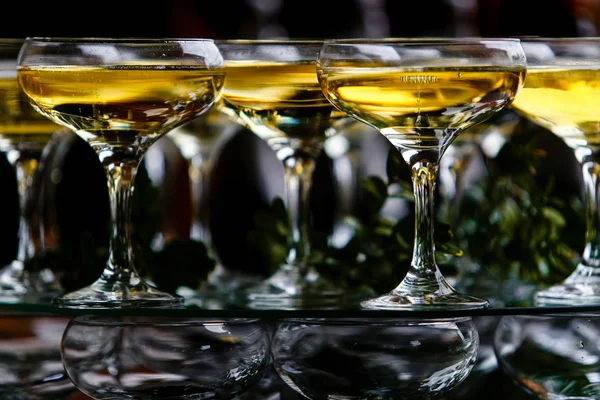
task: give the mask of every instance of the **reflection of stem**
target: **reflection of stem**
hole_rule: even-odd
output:
[[[352,236],[354,228],[348,226],[345,221],[346,217],[353,214],[354,198],[354,192],[356,188],[358,171],[357,171],[360,154],[358,150],[351,149],[346,153],[332,160],[332,170],[335,180],[336,198],[337,199],[334,218],[333,230],[330,240],[331,244],[335,247],[340,248],[346,245]]]
[[[191,239],[199,241],[204,243],[209,251],[212,252],[211,235],[209,227],[208,218],[207,206],[209,199],[209,179],[212,167],[209,156],[199,151],[188,163],[188,169],[190,178],[192,202],[191,206],[192,216]],[[212,253],[211,256],[216,256]]]
[[[111,162],[103,163],[107,179],[109,192],[112,224],[112,229],[110,241],[110,252],[109,259],[101,278],[110,282],[123,282],[127,285],[138,285],[139,279],[134,267],[130,228],[131,208],[131,198],[133,191],[133,183],[140,159],[139,157],[129,158],[111,159]]]
[[[41,154],[41,149],[31,149],[24,150],[12,149],[7,154],[7,158],[11,164],[15,171],[17,180],[19,196],[19,216],[18,247],[16,260],[24,263],[34,257],[35,249],[32,238],[32,229],[30,217],[27,211],[30,203],[34,177]]]
[[[600,165],[597,160],[590,157],[582,162],[582,168],[585,187],[586,219],[586,243],[583,255],[582,264],[589,267],[600,267]]]
[[[308,200],[312,179],[313,172],[316,164],[315,159],[309,155],[294,154],[283,159],[286,185],[285,192],[286,197],[290,230],[290,248],[286,257],[286,263],[292,266],[296,266],[300,268],[306,268],[310,251],[310,245],[308,237],[308,227],[309,213]]]
[[[464,174],[473,155],[477,150],[477,144],[473,142],[461,142],[450,145],[440,163],[439,174],[441,189],[440,187],[441,202],[439,209],[440,217],[451,223],[455,223],[458,217],[460,207],[462,199],[462,190]]]
[[[107,368],[107,372],[113,377],[119,386],[123,386],[123,381],[122,377],[124,368],[122,361],[125,349],[124,342],[126,339],[125,327],[121,326],[117,326],[103,329],[116,329],[114,341],[114,346],[110,346],[107,350],[107,354],[104,355],[105,363]],[[112,345],[112,340],[107,343]]]

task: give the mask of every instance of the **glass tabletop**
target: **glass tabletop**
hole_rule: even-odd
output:
[[[363,318],[367,319],[390,318],[446,318],[474,316],[533,315],[553,314],[590,313],[600,312],[600,305],[578,306],[533,306],[527,305],[503,307],[490,307],[486,309],[468,310],[390,310],[375,310],[361,309],[359,305],[350,305],[334,309],[246,309],[237,307],[215,308],[204,308],[191,304],[176,308],[125,307],[119,308],[69,308],[59,307],[51,304],[31,303],[0,303],[0,314],[53,315],[74,316],[83,315],[124,316],[158,316],[181,317],[255,318],[266,319],[297,318]]]

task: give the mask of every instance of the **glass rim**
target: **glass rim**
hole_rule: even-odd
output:
[[[523,42],[551,42],[555,43],[588,42],[600,42],[600,36],[576,37],[555,37],[533,36],[518,36],[514,38],[516,38]]]
[[[208,326],[216,326],[227,325],[231,326],[240,325],[246,325],[263,322],[258,318],[234,318],[204,317],[179,317],[159,316],[147,317],[143,316],[137,317],[126,317],[130,320],[117,319],[116,317],[106,317],[94,315],[75,316],[71,321],[71,324],[76,324],[90,326],[121,327],[175,327]]]
[[[600,312],[596,311],[580,311],[574,310],[571,312],[566,313],[556,312],[552,312],[537,314],[530,314],[502,315],[500,318],[502,319],[507,318],[511,318],[522,319],[524,318],[546,320],[544,319],[562,319],[589,318],[593,318],[597,319],[600,318]]]
[[[495,43],[519,43],[522,41],[517,37],[424,37],[420,38],[412,37],[388,37],[384,38],[334,38],[324,39],[324,44],[331,45],[341,44],[339,45],[349,44],[353,45],[358,44],[386,44],[409,45],[431,45],[435,44],[456,45]]]
[[[362,326],[360,325],[369,326],[411,326],[422,325],[420,326],[464,322],[472,321],[472,316],[442,317],[432,317],[430,318],[421,316],[417,317],[405,316],[407,317],[388,317],[380,318],[359,317],[317,318],[311,318],[291,317],[281,318],[277,323],[294,323],[310,325]]]
[[[322,45],[326,39],[307,39],[295,38],[287,39],[283,38],[281,39],[221,39],[215,40],[216,44],[224,43],[225,44],[255,45],[288,45],[303,44]]]
[[[65,37],[59,36],[55,37],[49,36],[32,36],[24,38],[24,41],[50,43],[124,43],[122,44],[131,43],[166,44],[171,44],[190,42],[197,42],[214,43],[216,40],[209,38],[153,38],[131,37],[124,37],[120,38],[116,37]]]

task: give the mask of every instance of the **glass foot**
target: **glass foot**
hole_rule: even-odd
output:
[[[55,297],[61,294],[63,291],[55,276],[50,269],[46,268],[34,271],[28,271],[22,261],[15,260],[0,270],[0,302],[9,303],[48,303]]]
[[[534,302],[536,306],[559,306],[600,304],[600,270],[596,267],[590,267],[579,263],[574,272],[562,283],[539,291],[534,296]]]
[[[285,265],[265,281],[255,286],[250,287],[242,291],[241,305],[246,308],[259,309],[335,309],[344,308],[344,304],[349,301],[349,296],[342,289],[335,286],[320,276],[316,271],[312,270],[303,275],[298,272],[299,268]]]
[[[177,289],[177,293],[185,298],[185,305],[192,305],[200,308],[209,309],[226,309],[236,303],[236,293],[238,293],[246,288],[258,285],[264,278],[259,275],[254,275],[226,268],[222,264],[218,263],[208,276],[206,280],[197,288],[187,287],[183,286]]]
[[[409,271],[401,283],[393,290],[386,294],[361,302],[361,307],[365,309],[396,310],[434,310],[438,311],[443,310],[466,310],[483,309],[489,307],[489,302],[480,298],[460,293],[449,284],[447,280],[443,277],[436,266],[432,273],[429,269],[422,273],[416,273],[419,270]]]
[[[361,307],[365,309],[396,310],[402,309],[407,310],[466,310],[483,309],[488,307],[489,301],[472,296],[461,294],[455,291],[441,290],[428,293],[418,292],[414,293],[406,290],[402,290],[397,288],[389,293],[370,299],[361,302]]]
[[[53,304],[60,307],[71,308],[104,308],[137,307],[172,308],[182,306],[184,302],[184,298],[178,295],[172,295],[159,290],[142,282],[135,285],[128,285],[124,282],[110,282],[100,279],[90,285],[75,291],[53,298]]]
[[[230,300],[235,292],[250,287],[260,284],[262,278],[257,275],[252,275],[245,273],[228,269],[221,264],[217,264],[213,270],[208,276],[206,281],[199,290],[200,293],[207,293]]]

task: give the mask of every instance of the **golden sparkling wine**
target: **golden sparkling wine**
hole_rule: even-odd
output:
[[[600,69],[588,68],[576,69],[571,66],[567,69],[553,68],[543,68],[531,67],[528,72],[524,87],[514,101],[513,106],[531,120],[548,129],[564,139],[566,144],[572,147],[600,147]]]
[[[372,66],[360,67],[339,65],[321,72],[323,89],[343,111],[379,129],[395,146],[418,150],[437,149],[452,139],[453,134],[489,117],[489,113],[496,111],[513,100],[525,76],[525,71],[520,69],[468,66],[457,68],[430,67],[420,68],[389,66]]]
[[[34,107],[57,123],[75,130],[93,146],[123,146],[140,145],[199,115],[217,101],[223,82],[224,71],[218,70],[189,66],[128,65],[124,66],[47,66],[32,68],[22,68],[18,70],[18,79],[23,89],[29,96]]]
[[[0,145],[12,145],[24,142],[45,144],[53,133],[60,129],[61,127],[40,114],[32,107],[27,98],[19,86],[16,75],[16,71],[2,71],[0,74]]]
[[[275,146],[279,143],[288,145],[289,139],[304,140],[322,140],[333,132],[331,128],[335,121],[345,116],[334,108],[324,96],[321,90],[316,73],[316,62],[289,63],[250,61],[229,61],[225,63],[226,75],[223,96],[218,108],[237,117],[239,121],[268,143]]]

